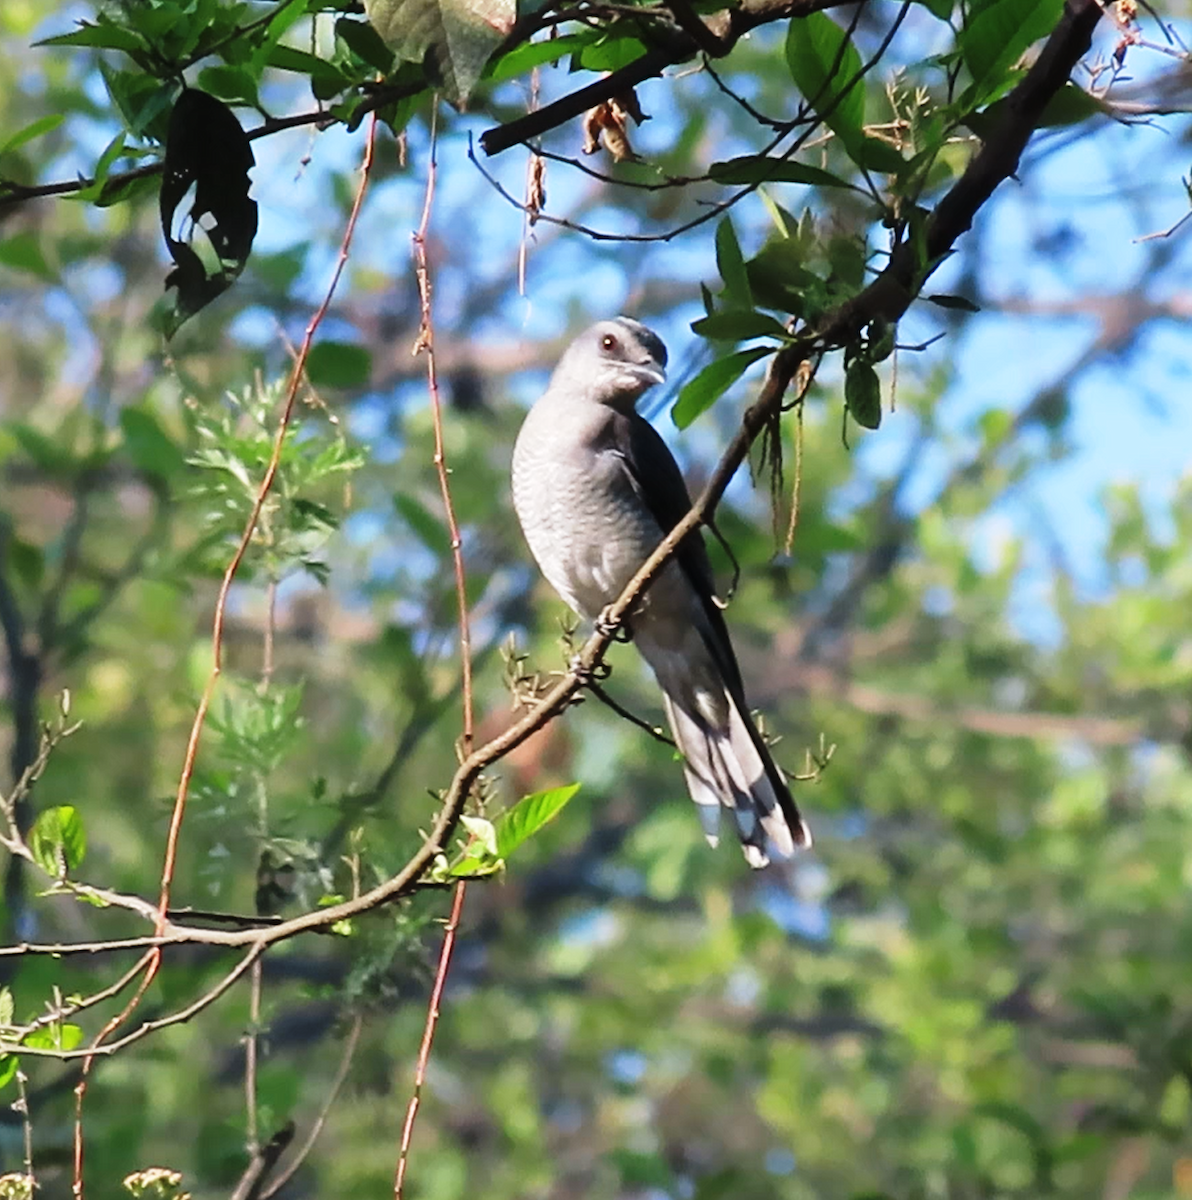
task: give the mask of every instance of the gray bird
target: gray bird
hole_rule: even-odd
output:
[[[578,615],[594,621],[618,596],[649,554],[692,507],[682,473],[660,435],[634,408],[646,390],[665,381],[666,349],[656,333],[625,316],[593,325],[570,345],[521,428],[513,454],[513,502],[529,546],[547,580]],[[717,845],[721,806],[732,810],[747,862],[755,868],[768,865],[768,847],[785,856],[812,841],[783,777],[750,716],[739,669],[715,592],[713,575],[701,532],[695,529],[652,583],[628,623],[630,636],[656,676],[676,744],[683,755],[686,780],[710,845]]]

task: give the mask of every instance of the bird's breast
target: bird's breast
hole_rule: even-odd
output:
[[[519,437],[513,463],[513,502],[531,550],[548,581],[574,610],[591,620],[616,598],[663,536],[655,521],[632,489],[622,463],[614,451],[595,449],[582,436],[570,437],[564,424],[544,428],[532,411]]]

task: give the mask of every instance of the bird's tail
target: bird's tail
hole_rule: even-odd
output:
[[[683,759],[688,789],[697,806],[705,834],[711,845],[717,845],[721,805],[732,811],[746,860],[756,869],[769,863],[768,846],[787,857],[798,847],[810,847],[811,837],[782,775],[751,718],[726,688],[723,703],[710,706],[726,712],[726,720],[709,721],[698,700],[692,704],[682,703],[664,685],[664,702],[669,722]]]

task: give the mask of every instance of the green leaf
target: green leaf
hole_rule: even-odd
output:
[[[465,102],[478,81],[489,58],[512,28],[516,17],[516,0],[365,0],[365,13],[385,44],[401,59],[425,65],[432,76],[442,81],[448,99],[458,107]]]
[[[0,1091],[14,1078],[19,1067],[19,1059],[16,1055],[6,1054],[0,1056]]]
[[[394,63],[394,54],[384,43],[374,27],[368,23],[341,17],[335,23],[335,34],[357,57],[382,74],[386,75],[392,70]]]
[[[323,341],[313,347],[307,360],[306,369],[311,383],[316,387],[359,388],[366,384],[371,376],[372,362],[371,353],[364,347],[351,343]]]
[[[444,558],[451,552],[450,536],[443,522],[426,508],[421,502],[411,495],[403,493],[395,493],[393,497],[394,507],[419,540],[437,557]]]
[[[594,32],[586,34],[572,34],[536,42],[527,43],[508,52],[492,63],[484,76],[495,83],[518,77],[536,66],[554,63],[569,52],[577,52],[592,41]]]
[[[786,56],[791,75],[800,92],[830,128],[839,134],[847,146],[862,139],[865,114],[864,80],[859,76],[864,64],[844,29],[823,12],[810,13],[805,19],[790,22],[786,43]]]
[[[22,1043],[32,1048],[67,1051],[77,1048],[82,1040],[82,1029],[77,1025],[66,1023],[56,1023],[29,1033]]]
[[[47,282],[53,282],[56,278],[56,274],[46,260],[42,250],[38,234],[31,230],[26,230],[0,241],[0,265],[15,270],[25,272]]]
[[[962,296],[949,294],[930,294],[923,297],[927,301],[945,309],[958,310],[976,314],[981,311],[980,307],[972,301]]]
[[[255,106],[259,105],[256,80],[250,72],[243,67],[219,64],[204,68],[199,74],[197,83],[199,88],[226,101],[240,101]]]
[[[979,0],[969,8],[968,18],[958,40],[961,53],[973,80],[972,100],[975,106],[998,88],[1006,71],[1013,66],[1031,44],[1051,31],[1059,20],[1064,0]]]
[[[1036,128],[1064,127],[1078,124],[1092,117],[1112,111],[1112,106],[1099,99],[1072,82],[1068,82],[1048,100]],[[1009,104],[1008,97],[1004,97],[978,113],[972,113],[964,121],[979,137],[985,138],[1001,119]]]
[[[863,360],[856,360],[847,369],[845,383],[845,397],[848,411],[860,426],[873,430],[880,426],[882,416],[880,385],[876,371],[871,364]]]
[[[908,162],[892,145],[876,137],[866,136],[846,143],[846,149],[853,161],[864,169],[889,174],[898,174]]]
[[[64,114],[56,113],[44,116],[32,122],[0,145],[0,156],[15,150],[26,143],[51,131],[61,125],[64,119]]]
[[[497,838],[497,854],[503,859],[508,859],[510,855],[558,815],[580,789],[579,782],[528,795],[502,814],[495,823]]]
[[[750,365],[773,352],[772,347],[755,347],[734,353],[716,360],[704,368],[683,387],[672,411],[672,419],[677,427],[685,428],[712,405],[732,384],[736,382]]]
[[[95,201],[102,193],[113,165],[123,152],[126,138],[125,132],[121,131],[108,144],[98,159],[91,185],[75,193],[75,199],[90,202]]]
[[[482,856],[471,852],[452,868],[451,874],[455,877],[489,873],[494,858],[503,861],[554,818],[578,791],[581,785],[577,783],[528,795],[500,815],[492,825],[495,832],[495,855]]]
[[[856,190],[852,184],[825,170],[795,161],[772,158],[764,155],[750,155],[712,164],[709,169],[710,178],[719,183],[733,185],[749,185],[774,182],[787,182],[812,186],[842,188]]]
[[[739,341],[763,337],[773,337],[784,340],[790,335],[780,322],[770,315],[755,311],[725,310],[693,322],[691,328],[699,336],[712,339]]]
[[[602,36],[595,44],[584,47],[576,57],[576,64],[579,68],[592,71],[609,72],[621,69],[633,63],[645,53],[646,47],[640,39],[633,35]]]
[[[916,0],[924,7],[940,20],[946,22],[950,20],[954,5],[954,0]]]
[[[751,287],[759,304],[809,319],[822,305],[826,298],[825,282],[804,265],[806,251],[802,237],[777,237],[769,239],[757,256],[747,264]]]
[[[28,835],[28,846],[35,860],[48,874],[57,878],[80,865],[86,854],[86,836],[81,818],[74,806],[64,805],[48,809],[39,814]]]
[[[127,406],[121,410],[119,420],[124,437],[125,447],[135,466],[146,474],[167,481],[181,473],[186,465],[184,453],[163,430],[155,415],[144,407]]]
[[[307,52],[285,45],[275,45],[270,47],[266,56],[267,65],[278,69],[308,76],[312,91],[319,98],[326,99],[339,94],[351,86],[351,80],[333,64]]]
[[[493,823],[484,818],[464,815],[459,818],[470,836],[478,846],[481,854],[494,859],[498,857],[497,838],[496,831]]]
[[[715,237],[715,246],[717,267],[724,284],[723,294],[732,306],[741,309],[753,309],[753,300],[741,250],[730,218],[726,216],[718,225]]]
[[[119,50],[131,54],[143,53],[146,49],[145,43],[133,32],[117,25],[101,14],[97,23],[81,21],[77,29],[69,33],[55,36],[34,43],[34,46],[69,46]]]

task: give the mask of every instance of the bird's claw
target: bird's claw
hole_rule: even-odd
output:
[[[594,624],[595,633],[613,640],[628,643],[631,639],[631,634],[628,628],[623,622],[612,617],[612,606],[607,606],[596,618]]]

